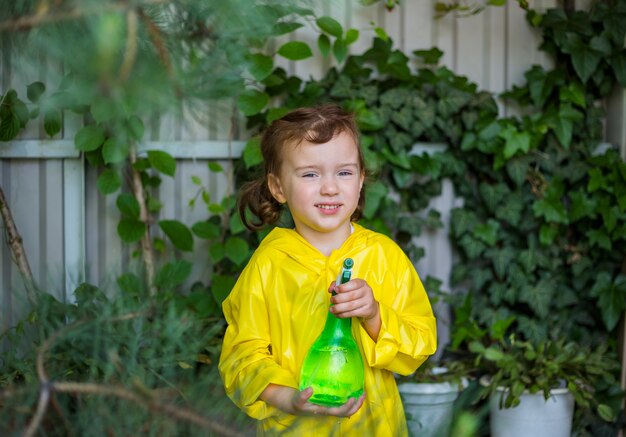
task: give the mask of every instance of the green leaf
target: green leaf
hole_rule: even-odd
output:
[[[559,231],[559,227],[548,224],[542,224],[540,228],[540,232],[539,239],[541,244],[545,246],[550,246],[554,241]]]
[[[173,177],[176,172],[176,160],[168,153],[163,151],[157,150],[149,150],[147,153],[148,160],[151,166],[160,172],[166,175]]]
[[[44,129],[48,136],[52,137],[61,131],[62,119],[61,112],[58,110],[47,110],[44,115]]]
[[[488,219],[490,220],[486,223],[479,224],[474,228],[473,233],[474,237],[484,242],[489,246],[494,246],[498,239],[498,233],[500,226],[498,222],[492,219]]]
[[[340,38],[338,38],[333,45],[333,52],[334,56],[339,63],[343,62],[345,59],[347,55],[348,51],[347,46],[344,40]]]
[[[190,276],[192,269],[192,264],[185,260],[178,260],[165,264],[158,272],[155,277],[155,285],[161,289],[169,289],[181,284]]]
[[[132,195],[128,193],[121,193],[116,200],[116,205],[121,213],[129,218],[135,219],[139,219],[140,211],[140,207],[138,202],[136,198]]]
[[[229,227],[232,235],[238,234],[246,229],[243,223],[239,214],[237,213],[233,213],[230,218],[229,223]]]
[[[208,163],[208,167],[210,171],[215,173],[219,173],[223,172],[223,167],[217,162],[211,161]]]
[[[97,183],[98,190],[105,195],[111,194],[118,190],[121,186],[121,179],[119,173],[116,171],[111,169],[107,169],[98,176]]]
[[[204,221],[196,222],[192,227],[192,232],[197,236],[204,239],[213,239],[217,238],[220,234],[220,228],[216,225],[210,222]]]
[[[343,29],[340,23],[334,19],[330,17],[326,16],[322,16],[316,20],[317,24],[323,32],[327,33],[337,38],[341,38],[343,34]]]
[[[376,27],[374,30],[376,36],[382,40],[384,41],[388,41],[389,39],[389,38],[386,32],[383,28],[379,27]]]
[[[377,212],[382,199],[388,194],[388,189],[386,185],[380,181],[376,181],[366,185],[365,198],[365,208],[363,212],[363,217],[370,219],[374,218]]]
[[[510,247],[503,247],[505,248],[487,251],[487,256],[490,257],[494,267],[494,270],[498,278],[503,279],[507,276],[508,267],[515,257],[516,255],[515,251]]]
[[[39,81],[37,81],[27,86],[27,98],[33,103],[38,103],[41,96],[45,91],[46,87],[45,84]]]
[[[130,139],[137,141],[141,140],[144,134],[145,128],[144,124],[141,118],[135,115],[133,115],[128,119],[127,124],[128,135]]]
[[[568,224],[568,217],[567,212],[563,203],[560,199],[547,198],[536,200],[533,206],[533,210],[535,217],[543,217],[547,222]]]
[[[588,46],[581,44],[572,53],[572,63],[577,74],[584,84],[593,75],[601,59],[601,55],[594,49]]]
[[[571,204],[569,213],[571,222],[576,221],[586,217],[594,217],[596,204],[594,197],[588,196],[584,190],[580,189],[574,192],[570,196],[570,204]]]
[[[604,228],[600,229],[592,229],[587,232],[587,235],[592,246],[594,245],[604,249],[610,251],[612,247],[612,243],[611,239],[609,235]]]
[[[122,218],[118,224],[117,229],[118,234],[122,240],[126,243],[133,243],[137,242],[142,239],[146,231],[146,227],[145,223],[136,219],[126,218]]]
[[[258,165],[263,162],[263,157],[261,151],[260,137],[252,137],[246,144],[243,153],[243,158],[245,165],[247,169]]]
[[[505,159],[509,159],[519,152],[525,153],[529,152],[531,139],[529,133],[525,131],[519,132],[514,126],[507,126],[499,135],[505,140],[504,155]]]
[[[216,242],[212,243],[209,247],[209,255],[211,259],[214,263],[217,263],[221,261],[224,257],[225,253],[224,246],[222,243]]]
[[[601,418],[605,421],[611,423],[616,421],[617,417],[617,415],[613,408],[606,404],[599,404],[597,408],[598,413]]]
[[[528,304],[538,317],[544,318],[549,315],[550,305],[555,292],[554,285],[550,282],[546,280],[543,280],[534,285],[527,285],[523,287],[520,299]]]
[[[273,58],[269,56],[261,54],[254,54],[249,56],[249,60],[250,64],[248,68],[253,78],[259,81],[261,81],[267,77],[271,74],[274,66]]]
[[[350,45],[357,41],[359,37],[359,30],[352,28],[346,32],[345,41],[346,45]]]
[[[104,129],[99,126],[93,125],[88,125],[80,129],[76,134],[74,138],[75,146],[78,150],[86,152],[93,151],[99,148],[105,142],[105,134]]]
[[[127,272],[119,276],[116,281],[118,286],[122,292],[129,293],[135,295],[140,295],[143,290],[142,281],[136,274]]]
[[[286,34],[291,33],[300,28],[303,27],[303,24],[296,22],[280,22],[275,24],[271,35],[278,36]]]
[[[285,115],[290,112],[290,109],[285,107],[280,107],[276,108],[270,108],[267,113],[266,120],[268,124],[283,117]]]
[[[124,141],[117,137],[109,137],[104,143],[102,151],[102,155],[106,164],[112,163],[113,164],[122,162],[128,157],[130,149],[128,143]]]
[[[2,117],[0,124],[0,141],[9,141],[15,138],[18,134],[21,128],[21,123],[18,117],[11,114],[10,115]]]
[[[226,240],[225,245],[225,256],[232,261],[237,265],[242,265],[243,261],[248,257],[250,249],[247,242],[243,239],[239,237],[231,237]]]
[[[413,51],[413,54],[418,57],[420,57],[425,64],[436,65],[439,61],[443,55],[443,51],[436,47],[434,47],[428,50],[417,50]]]
[[[223,302],[228,296],[235,284],[236,280],[232,275],[214,275],[211,282],[211,293],[220,307]]]
[[[237,101],[237,105],[240,111],[246,116],[251,116],[257,114],[263,110],[269,101],[269,97],[266,93],[253,89],[249,89],[242,92],[239,96]]]
[[[325,34],[320,34],[317,41],[318,47],[320,51],[320,52],[324,58],[327,58],[330,53],[331,47],[331,43],[329,37]]]
[[[179,221],[175,220],[161,220],[158,222],[159,226],[168,237],[177,249],[185,251],[193,251],[193,236],[188,227]]]
[[[277,53],[282,56],[290,60],[296,61],[305,59],[314,56],[310,48],[306,43],[298,41],[292,41],[284,44],[278,49]]]

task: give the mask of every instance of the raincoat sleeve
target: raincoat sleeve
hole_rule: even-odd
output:
[[[373,341],[361,325],[360,330],[364,357],[369,366],[388,370],[401,375],[410,375],[431,355],[436,351],[437,342],[436,335],[436,321],[428,297],[415,269],[410,261],[398,246],[386,248],[386,254],[397,252],[388,270],[391,274],[387,274],[379,290],[374,290],[375,296],[379,302],[381,325],[377,341]]]
[[[240,409],[253,418],[260,420],[281,413],[278,409],[259,399],[260,394],[270,383],[297,388],[297,381],[293,374],[279,365],[273,358],[271,353],[268,315],[265,297],[263,292],[264,284],[263,278],[253,258],[242,273],[230,294],[223,304],[224,315],[228,325],[223,342],[219,366],[219,370],[225,386],[226,393]]]

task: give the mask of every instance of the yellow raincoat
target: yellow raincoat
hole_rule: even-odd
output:
[[[406,421],[393,373],[404,375],[414,372],[436,349],[436,324],[428,298],[413,265],[401,249],[388,237],[354,224],[354,231],[340,249],[333,251],[329,257],[323,255],[294,230],[275,227],[261,243],[222,306],[228,326],[224,339],[219,368],[228,396],[248,415],[259,420],[257,435],[306,436],[407,436]],[[308,349],[323,329],[330,303],[329,284],[335,279],[346,256],[354,259],[353,278],[362,278],[370,285],[379,304],[382,323],[377,342],[372,340],[357,319],[353,319],[352,330],[363,357],[365,372],[365,401],[359,411],[350,418],[319,416],[307,417],[289,415],[259,399],[259,395],[270,383],[298,388],[300,368]]]

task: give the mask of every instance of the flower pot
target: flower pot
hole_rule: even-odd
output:
[[[452,422],[454,402],[462,389],[466,387],[468,382],[464,381],[461,385],[447,382],[429,383],[406,382],[398,384],[398,388],[403,404],[410,437],[449,437]]]
[[[505,389],[499,387],[496,393],[490,397],[490,423],[491,437],[570,437],[572,425],[574,405],[573,395],[565,388],[556,388],[551,390],[550,396],[546,401],[542,391],[534,394],[522,393],[519,406],[508,408],[500,408],[500,399]]]

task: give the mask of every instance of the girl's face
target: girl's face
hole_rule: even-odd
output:
[[[337,249],[350,234],[350,217],[356,209],[364,179],[363,169],[359,165],[358,147],[353,137],[346,133],[340,133],[324,144],[316,144],[304,141],[297,145],[285,145],[282,154],[282,162],[279,173],[268,175],[268,185],[275,199],[281,203],[287,203],[298,232],[313,245],[317,247],[330,245]]]

